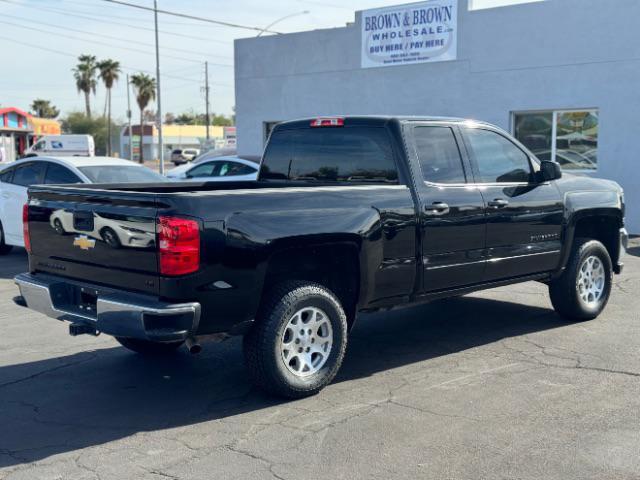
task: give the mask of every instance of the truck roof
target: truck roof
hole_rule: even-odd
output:
[[[345,125],[379,126],[383,126],[392,121],[404,122],[417,121],[438,121],[454,123],[472,122],[478,124],[484,124],[487,122],[478,121],[471,119],[460,118],[456,117],[436,116],[382,115],[330,115],[326,116],[310,117],[285,121],[277,125],[277,129],[285,129],[309,127],[313,121],[320,119],[336,119],[334,118],[344,119]]]
[[[62,163],[76,167],[95,166],[142,166],[139,163],[124,159],[111,157],[101,156],[86,157],[82,156],[67,156],[43,155],[41,156],[23,158],[17,161],[19,162],[38,160],[55,160]]]

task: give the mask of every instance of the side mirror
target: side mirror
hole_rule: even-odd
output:
[[[557,162],[551,161],[542,161],[541,164],[540,177],[541,181],[551,181],[559,179],[562,177],[562,171],[560,166]]]

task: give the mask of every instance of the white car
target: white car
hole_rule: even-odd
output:
[[[188,148],[186,149],[174,149],[171,154],[171,161],[176,165],[184,164],[190,162],[200,154],[200,149]]]
[[[200,161],[195,164],[184,165],[171,170],[167,174],[168,179],[174,181],[189,181],[198,182],[221,181],[256,181],[259,169],[259,164],[251,160],[236,156],[222,156]]]
[[[0,167],[0,254],[7,254],[13,246],[24,247],[22,219],[22,209],[28,198],[27,190],[30,185],[45,184],[104,183],[153,183],[167,181],[164,177],[141,165],[127,160],[107,157],[34,157],[6,164]]]
[[[135,218],[119,215],[103,213],[99,214],[93,212],[93,229],[79,231],[75,229],[74,224],[73,212],[65,209],[57,209],[51,215],[49,221],[51,227],[60,235],[81,234],[103,242],[114,249],[126,247],[135,248],[151,248],[155,246],[155,225],[142,222]]]

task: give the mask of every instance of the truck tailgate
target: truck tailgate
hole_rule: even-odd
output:
[[[158,294],[158,259],[156,245],[156,218],[158,207],[155,195],[119,192],[61,189],[57,192],[55,187],[47,189],[41,187],[30,190],[29,211],[29,228],[31,243],[30,269],[33,273],[44,272],[104,285],[147,293]]]

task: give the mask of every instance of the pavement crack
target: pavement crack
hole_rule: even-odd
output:
[[[34,379],[46,374],[50,373],[70,367],[85,363],[97,357],[95,353],[91,354],[87,353],[88,358],[84,358],[78,361],[56,366],[51,368],[47,369],[41,371],[25,377],[0,384],[0,388],[10,386]]]

